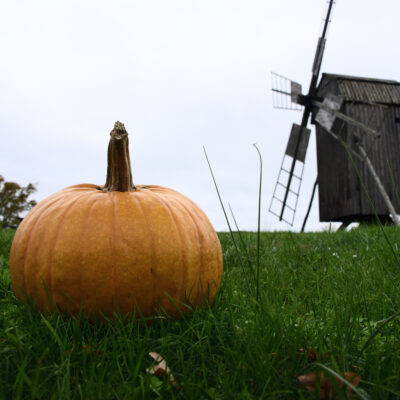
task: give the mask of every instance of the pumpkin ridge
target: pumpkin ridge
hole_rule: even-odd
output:
[[[151,192],[152,195],[159,199],[159,200],[164,206],[168,211],[174,224],[180,240],[182,251],[182,265],[181,284],[178,292],[179,298],[182,293],[184,286],[188,265],[186,261],[186,250],[184,247],[184,242],[179,224],[177,224],[176,217],[171,209],[170,204],[166,201],[163,198],[159,193],[152,191]],[[180,301],[184,302],[186,300],[184,299]],[[185,293],[183,293],[183,297],[185,297]]]
[[[176,199],[177,203],[184,209],[186,214],[188,215],[192,222],[195,227],[196,231],[198,247],[198,252],[200,261],[199,276],[201,280],[202,271],[204,270],[204,266],[203,249],[201,237],[200,230],[195,218],[193,216],[189,209],[187,208],[185,204],[186,200],[186,196],[181,199]],[[197,292],[193,298],[193,304],[197,304],[201,296],[200,289],[197,287],[195,287]],[[195,288],[191,288],[192,291]]]
[[[220,245],[218,245],[219,241],[218,237],[215,231],[214,231],[212,243],[216,245],[215,249],[219,255],[216,261],[216,265],[220,272],[222,273],[218,274],[219,278],[219,282],[215,281],[215,280],[208,282],[208,287],[204,288],[210,292],[212,283],[215,287],[215,293],[216,293],[220,284],[220,280],[222,275],[223,262],[222,257],[222,251]],[[206,214],[198,207],[190,209],[194,211],[194,217],[201,216],[201,220],[203,225],[206,229],[203,231],[210,233],[208,226],[212,226]],[[188,204],[196,204],[192,200],[188,198],[187,201]],[[201,271],[204,272],[204,269]]]
[[[220,277],[219,282],[215,281],[211,282],[215,285],[217,291],[219,286],[222,274],[223,266],[223,262],[221,246],[216,232],[214,232],[212,243],[215,245],[215,250],[217,251],[218,257],[216,265],[217,265],[219,273],[218,276]],[[198,206],[194,208],[190,208],[194,210],[194,218],[201,216],[201,219],[203,226],[208,226],[206,225],[212,226],[212,225],[207,216]],[[189,198],[184,199],[188,204],[195,205],[194,201]],[[208,229],[204,230],[209,233]]]
[[[139,204],[139,208],[141,209],[143,216],[146,222],[147,230],[147,231],[151,233],[151,229],[150,227],[149,220],[144,210],[144,208],[140,196],[136,196],[132,195],[134,196],[130,196],[130,198],[134,198],[137,202]],[[152,291],[154,294],[155,284],[153,272],[154,262],[154,255],[152,251],[151,254],[150,269],[152,280]],[[154,240],[152,235],[151,234],[149,235],[152,246],[150,247],[154,248]],[[139,309],[140,314],[142,311],[139,306],[140,305],[136,305]],[[151,307],[152,312],[153,312],[154,304],[152,304]]]
[[[31,211],[36,211],[34,215],[33,213],[32,216],[37,218],[33,221],[29,221],[31,222],[27,225],[33,224],[29,231],[29,234],[27,239],[26,248],[24,256],[24,259],[22,267],[23,287],[24,294],[27,298],[28,294],[26,288],[26,264],[28,259],[27,254],[29,254],[29,247],[31,243],[31,240],[34,235],[32,233],[37,226],[39,220],[46,214],[47,208],[44,213],[38,213],[37,210],[41,210],[46,205],[42,202],[35,207],[39,207]],[[62,199],[62,196],[56,197],[50,205],[50,207]],[[25,236],[25,232],[23,232],[23,237]]]
[[[117,231],[118,225],[118,215],[117,211],[118,207],[118,202],[116,202],[117,196],[111,195],[111,199],[113,210],[112,227],[114,234],[110,235],[111,237],[111,252],[114,256],[112,259],[112,266],[111,264],[112,272],[112,303],[111,301],[112,313],[115,311],[119,312],[119,306],[117,300],[116,293],[118,293],[116,285],[116,269],[115,262],[116,264],[115,255],[115,241],[114,236]]]
[[[89,228],[90,215],[94,207],[99,200],[98,199],[94,199],[90,205],[90,206],[87,212],[86,217],[82,231],[82,237],[80,241],[79,240],[80,245],[77,253],[81,253],[81,249],[83,248],[84,244],[84,238],[85,238]],[[80,293],[84,293],[83,276],[82,272],[80,275],[79,282]],[[83,305],[81,305],[81,309],[80,312],[83,311]]]
[[[209,227],[212,226],[206,214],[190,199],[184,196],[180,202],[194,221],[199,221],[195,224],[199,233],[199,239],[201,255],[201,267],[199,272],[200,288],[199,298],[202,299],[207,292],[211,290],[211,285],[214,284],[217,291],[220,283],[214,279],[209,281],[207,280],[203,282],[204,275],[206,271],[206,267],[203,248],[209,246],[204,246],[205,243],[210,243],[217,244],[218,240],[217,234],[213,230],[212,241],[211,238]],[[216,262],[218,269],[222,274],[222,260],[220,256]],[[221,246],[216,246],[217,253],[221,255]],[[209,287],[203,287],[203,284],[207,284]],[[197,207],[188,207],[193,205]],[[207,232],[207,235],[203,234]],[[219,273],[218,276],[222,276]],[[201,230],[202,234],[200,234]]]
[[[81,262],[81,266],[78,268],[79,280],[76,281],[76,287],[81,289],[74,291],[78,304],[81,308],[83,315],[90,315],[94,314],[98,317],[102,318],[102,314],[112,317],[112,313],[109,315],[109,304],[108,300],[111,290],[111,273],[108,279],[108,291],[105,293],[102,286],[106,278],[99,278],[107,269],[102,261],[104,259],[110,260],[111,251],[108,238],[112,235],[112,227],[108,219],[106,224],[102,225],[103,233],[99,233],[98,230],[93,228],[93,224],[96,224],[99,215],[109,216],[110,200],[107,196],[107,193],[97,192],[93,192],[87,200],[90,204],[90,211],[85,213],[82,223],[82,232],[83,238],[80,243],[79,249],[83,247],[84,250],[79,254],[77,263]],[[103,248],[106,253],[96,265],[91,263],[92,255],[92,246],[94,242],[103,244]],[[59,281],[64,278],[62,274],[58,276]],[[91,289],[88,291],[88,280],[90,281]],[[92,273],[97,270],[98,275]],[[70,303],[73,307],[76,304]],[[95,256],[99,254],[97,250]]]
[[[54,252],[59,235],[60,228],[64,221],[66,216],[72,209],[80,199],[86,196],[86,193],[85,193],[71,199],[71,203],[66,208],[59,221],[55,230],[55,236],[51,248],[54,250],[50,252],[49,261],[49,267],[48,265],[49,273],[49,288],[47,289],[49,297],[48,301],[49,300],[55,303],[55,297],[53,291],[54,284],[53,281],[53,260]],[[54,306],[50,303],[50,307]]]
[[[223,271],[223,261],[222,250],[217,233],[216,233],[214,241],[215,247],[217,249],[218,257],[218,275],[220,278],[220,284]],[[215,282],[216,286],[216,290],[218,291],[218,282]]]

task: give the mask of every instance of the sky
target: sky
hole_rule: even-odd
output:
[[[316,174],[315,134],[313,126],[305,166],[298,207],[293,227],[279,221],[268,209],[292,123],[300,123],[301,112],[273,109],[271,92],[271,70],[288,77],[308,88],[314,54],[326,7],[326,0],[63,0],[2,0],[0,10],[0,173],[7,180],[22,184],[37,183],[38,190],[32,197],[38,201],[65,187],[80,183],[104,184],[106,175],[107,143],[115,121],[123,121],[129,134],[133,179],[136,184],[155,184],[170,187],[188,196],[202,208],[218,231],[227,230],[227,224],[214,187],[203,149],[207,152],[225,207],[231,206],[240,230],[257,230],[260,163],[254,142],[261,152],[263,164],[261,230],[299,230],[306,212]],[[321,72],[400,80],[399,22],[400,4],[399,0],[337,0],[329,31]],[[305,230],[327,230],[329,224],[319,222],[317,195]]]

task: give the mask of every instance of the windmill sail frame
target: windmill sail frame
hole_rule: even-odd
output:
[[[294,123],[292,126],[291,133],[289,137],[285,152],[278,175],[278,178],[274,190],[269,209],[271,213],[277,216],[293,227],[294,217],[296,212],[302,180],[307,149],[311,130]],[[294,160],[297,168],[297,172],[290,172],[290,166]],[[281,208],[285,201],[285,207],[283,215]]]
[[[284,220],[285,209],[289,195],[292,191],[291,186],[296,164],[299,160],[297,155],[299,151],[303,151],[305,160],[305,152],[302,146],[303,141],[302,137],[304,133],[308,131],[307,127],[310,116],[312,112],[313,105],[309,100],[315,97],[317,83],[326,42],[326,36],[332,10],[334,4],[334,0],[329,0],[326,16],[323,22],[323,30],[318,42],[313,64],[312,69],[312,76],[309,87],[308,94],[305,96],[301,95],[301,88],[300,84],[292,84],[289,79],[277,74],[275,76],[282,78],[286,88],[283,89],[272,86],[273,93],[286,96],[290,96],[291,103],[296,104],[300,103],[304,105],[303,114],[298,135],[295,140],[295,144],[290,146],[295,150],[292,153],[292,159],[287,182],[285,186],[285,193],[282,200],[278,200],[275,193],[280,184],[279,180],[282,170],[283,160],[271,203],[270,210],[275,200],[280,201],[282,205],[279,217],[280,220]],[[299,185],[296,198],[298,199],[300,189]],[[291,108],[289,107],[275,107],[278,108]],[[303,162],[302,172],[304,168],[304,160]],[[288,86],[290,81],[290,92]],[[294,215],[293,216],[291,226],[293,223]],[[299,182],[301,185],[302,178]],[[296,208],[293,209],[295,214]],[[308,145],[308,137],[306,141]],[[285,160],[286,153],[283,159]],[[297,207],[297,199],[296,204]]]

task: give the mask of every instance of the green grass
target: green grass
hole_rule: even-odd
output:
[[[43,316],[16,300],[10,286],[8,258],[13,232],[0,230],[0,399],[262,399],[315,399],[295,379],[300,375],[326,367],[340,374],[346,371],[354,371],[362,376],[355,398],[390,399],[400,398],[400,315],[400,266],[396,258],[399,254],[400,229],[385,227],[386,239],[378,227],[365,227],[346,232],[293,234],[285,232],[260,234],[259,303],[256,298],[257,233],[241,233],[242,240],[235,234],[240,250],[239,256],[228,233],[219,233],[224,255],[224,272],[221,288],[213,307],[201,309],[179,321],[168,320],[162,317],[154,318],[149,326],[120,317],[107,324],[91,324],[82,318],[64,319],[57,315]],[[154,362],[147,354],[152,351],[160,353],[166,360],[179,385],[173,386],[168,379],[155,377],[145,372]],[[308,347],[317,352],[317,362],[311,362],[305,353],[297,350]]]

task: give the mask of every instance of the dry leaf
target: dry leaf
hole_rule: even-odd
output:
[[[332,378],[327,378],[323,372],[310,372],[310,373],[297,377],[298,381],[306,387],[311,393],[315,393],[316,382],[319,381],[320,392],[319,397],[320,400],[327,399],[334,399],[336,395],[335,385],[332,381]],[[353,386],[357,386],[361,380],[361,376],[353,372],[344,372],[344,379],[351,383]],[[344,383],[336,377],[334,377],[337,387],[342,388]],[[347,393],[351,395],[351,388],[347,386]]]
[[[316,351],[313,349],[309,347],[304,348],[298,348],[297,350],[298,352],[307,354],[308,361],[313,362],[317,361],[317,359],[323,360],[329,358],[329,354],[325,353],[321,354],[323,355],[318,355]]]
[[[154,375],[158,377],[168,376],[171,383],[171,384],[176,385],[176,383],[175,379],[166,363],[166,362],[160,354],[155,352],[150,352],[149,354],[158,364],[146,369],[146,372],[150,374]]]
[[[309,347],[304,348],[306,349],[302,348],[298,348],[297,351],[301,353],[306,353],[309,361],[311,362],[316,361],[317,357],[316,351],[313,349]]]
[[[345,380],[349,382],[354,386],[357,387],[361,380],[361,376],[353,372],[349,371],[350,372],[345,372],[344,375]],[[351,392],[351,390],[352,389],[348,388],[349,392]]]
[[[311,362],[313,362],[317,360],[317,354],[315,350],[313,349],[308,348],[306,349],[308,352],[308,360]]]

